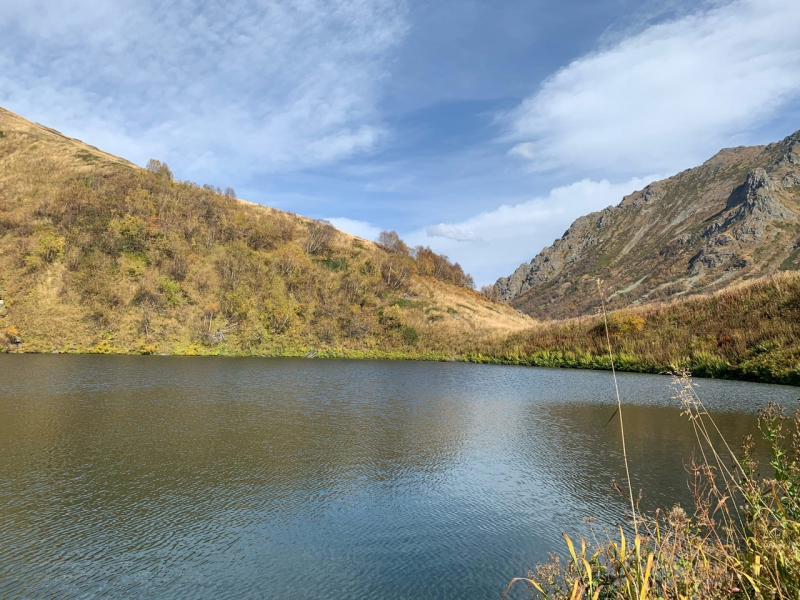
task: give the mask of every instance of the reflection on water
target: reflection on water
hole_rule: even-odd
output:
[[[0,597],[297,598],[495,598],[508,580],[561,547],[561,531],[582,531],[584,515],[608,525],[621,521],[625,501],[610,490],[611,479],[624,480],[616,418],[606,425],[615,404],[610,373],[453,364],[210,358],[31,356],[0,356]],[[670,398],[669,377],[621,375],[634,488],[642,488],[649,507],[688,499],[684,467],[695,447],[692,430]],[[724,434],[733,441],[754,429],[754,411],[769,399],[789,404],[797,397],[797,388],[701,380],[698,392],[713,410]]]

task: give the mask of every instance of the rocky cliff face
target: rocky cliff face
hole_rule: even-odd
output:
[[[625,197],[619,205],[576,219],[564,235],[508,277],[500,278],[495,285],[500,297],[525,313],[541,318],[558,318],[594,312],[598,303],[596,279],[601,278],[615,308],[716,290],[734,282],[779,271],[800,269],[800,131],[779,142],[766,146],[725,149],[699,167],[687,170]]]

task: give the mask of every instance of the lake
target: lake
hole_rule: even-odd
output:
[[[0,355],[0,598],[38,598],[499,598],[508,580],[564,548],[561,532],[585,533],[584,517],[597,517],[597,528],[623,522],[627,501],[611,488],[611,480],[625,481],[617,418],[608,422],[616,406],[612,376],[605,372],[443,363],[239,358]],[[689,502],[685,467],[696,445],[692,429],[673,397],[669,376],[619,374],[634,489],[642,489],[648,508]],[[697,379],[698,391],[731,443],[755,431],[755,413],[768,399],[793,407],[799,388]],[[521,584],[515,597],[528,597]]]

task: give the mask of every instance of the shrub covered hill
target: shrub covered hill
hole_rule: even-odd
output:
[[[409,250],[393,232],[383,232],[378,244],[337,231],[325,223],[238,200],[232,192],[175,180],[166,165],[154,160],[145,169],[0,109],[0,351],[28,352],[152,353],[453,359],[492,363],[608,369],[610,364],[597,284],[588,275],[605,274],[613,285],[626,281],[625,261],[600,263],[575,271],[562,265],[555,287],[528,290],[537,302],[562,297],[565,311],[550,303],[536,314],[584,314],[580,317],[538,322],[514,310],[513,304],[527,308],[525,292],[510,303],[494,302],[472,290],[470,277],[457,265],[423,247]],[[631,270],[664,263],[685,293],[669,296],[629,289],[610,298],[613,305],[641,303],[609,314],[609,334],[618,369],[648,372],[688,369],[698,375],[800,384],[800,274],[789,272],[725,285],[745,277],[790,267],[797,258],[797,240],[797,188],[791,185],[798,158],[783,145],[777,158],[775,148],[733,150],[721,155],[757,156],[770,152],[777,167],[718,167],[729,174],[716,193],[721,200],[713,219],[687,216],[687,246],[702,240],[699,272],[682,276],[679,258],[669,263],[662,253],[633,255],[634,250],[658,237],[645,220],[628,241]],[[651,204],[645,189],[608,211],[617,235]],[[725,286],[712,294],[689,296],[688,291]],[[726,209],[725,185],[737,190]],[[718,266],[701,257],[720,256]],[[664,274],[653,270],[647,277],[660,278]],[[647,189],[668,188],[664,182]],[[595,223],[597,216],[577,221]],[[736,188],[736,176],[746,184]]]
[[[380,244],[350,236],[327,224],[236,199],[232,192],[175,180],[166,164],[151,160],[146,170],[0,108],[0,349],[27,352],[74,352],[363,356],[447,358],[472,353],[488,340],[529,327],[532,320],[506,305],[493,303],[472,290],[472,279],[457,265],[425,248],[409,250],[396,235],[384,234]]]
[[[562,237],[508,277],[499,279],[495,286],[499,297],[526,313],[541,318],[559,318],[589,314],[597,304],[596,278],[602,278],[611,292],[610,306],[617,308],[711,292],[749,278],[800,269],[800,131],[779,142],[763,146],[725,149],[702,165],[653,184],[624,198],[620,204],[577,219]]]

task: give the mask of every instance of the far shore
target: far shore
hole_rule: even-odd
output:
[[[26,351],[9,352],[8,355],[28,355],[61,354],[74,355],[201,357],[338,359],[361,360],[443,362],[574,369],[611,371],[610,357],[570,352],[548,351],[527,355],[492,356],[477,354],[454,356],[429,352],[369,351],[334,349],[288,349],[270,353],[246,353],[234,351],[227,348],[200,349],[192,347],[185,351],[168,353],[77,350],[60,350],[48,352]],[[688,370],[694,378],[721,379],[796,386],[800,388],[800,374],[777,374],[764,369],[750,370],[733,367],[711,371],[701,364],[692,369],[692,357],[677,365],[658,365],[626,356],[614,357],[614,368],[619,372],[651,374],[667,374]]]

